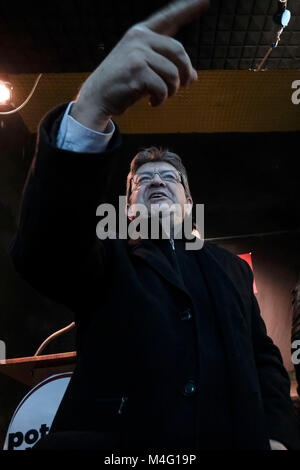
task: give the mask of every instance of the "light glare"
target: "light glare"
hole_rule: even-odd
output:
[[[3,104],[7,103],[10,100],[11,96],[11,92],[9,88],[8,88],[6,84],[0,82],[0,103]]]

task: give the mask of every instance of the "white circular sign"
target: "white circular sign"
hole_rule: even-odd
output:
[[[7,433],[4,445],[4,450],[26,450],[31,448],[40,438],[48,433],[71,377],[73,372],[68,372],[51,376],[34,387],[22,400],[15,411],[10,423]]]

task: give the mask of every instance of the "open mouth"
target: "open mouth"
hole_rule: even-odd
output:
[[[169,197],[165,195],[165,194],[157,192],[158,193],[154,193],[150,195],[149,200],[151,201],[155,201],[153,200],[157,201],[162,200],[167,198]]]

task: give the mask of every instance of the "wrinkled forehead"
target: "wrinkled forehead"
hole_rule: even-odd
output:
[[[162,162],[158,161],[160,162],[149,162],[145,163],[138,168],[137,172],[138,174],[141,173],[157,171],[172,170],[173,170],[177,171],[175,167],[169,163],[167,162]]]

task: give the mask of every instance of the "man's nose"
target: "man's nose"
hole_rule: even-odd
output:
[[[166,185],[165,182],[158,173],[155,173],[153,176],[152,181],[151,179],[150,185],[161,185],[165,186]]]

